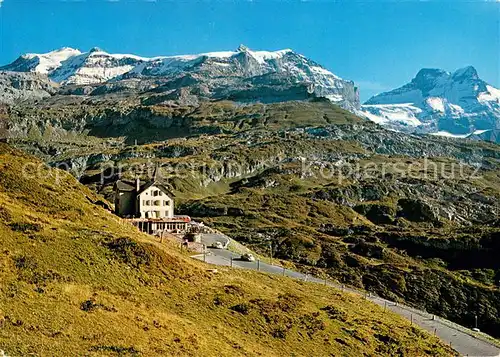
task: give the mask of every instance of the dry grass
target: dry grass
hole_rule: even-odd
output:
[[[366,355],[445,356],[453,353],[435,338],[414,327],[410,327],[408,322],[355,296],[340,293],[330,288],[306,284],[283,278],[223,268],[216,274],[208,274],[206,265],[188,258],[168,245],[163,245],[138,232],[98,206],[93,204],[98,198],[66,173],[45,168],[41,172],[45,178],[20,178],[24,166],[33,160],[0,143],[0,348],[10,356],[38,355],[43,356],[91,355],[254,356],[320,356],[324,355],[355,356]]]

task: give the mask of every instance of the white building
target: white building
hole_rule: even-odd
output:
[[[126,218],[151,218],[157,219],[174,218],[174,195],[166,186],[157,179],[156,170],[153,180],[148,182],[143,183],[138,179],[134,182],[123,180],[117,181],[114,186],[115,196],[115,212],[118,216]]]
[[[167,186],[158,179],[156,170],[152,181],[146,182],[142,182],[137,178],[135,182],[123,180],[117,181],[114,186],[115,196],[115,212],[118,216],[129,219],[132,224],[136,226],[142,231],[152,234],[162,234],[162,232],[175,232],[179,233],[186,232],[191,218],[187,216],[174,216],[174,196]]]

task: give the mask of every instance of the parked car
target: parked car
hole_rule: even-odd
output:
[[[253,262],[255,261],[255,257],[252,254],[248,253],[244,253],[246,254],[241,255],[240,259],[244,261]]]
[[[217,241],[213,243],[211,243],[213,244],[209,247],[219,249],[223,249],[224,247],[222,243],[218,241]]]

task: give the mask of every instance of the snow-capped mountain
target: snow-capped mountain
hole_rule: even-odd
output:
[[[83,53],[78,50],[70,48],[62,48],[62,49],[43,54],[36,54],[32,53],[23,55],[11,64],[0,68],[5,71],[28,72],[35,72],[43,74],[47,74],[50,79],[61,84],[71,84],[82,85],[106,82],[132,70],[139,64],[150,59],[131,55],[111,54],[105,52],[97,48],[93,48],[89,52]]]
[[[345,107],[351,109],[359,108],[359,96],[353,82],[342,79],[315,62],[289,49],[277,51],[253,51],[242,45],[236,51],[214,52],[191,55],[165,56],[147,58],[124,54],[111,54],[97,48],[84,53],[69,47],[43,54],[25,54],[11,64],[0,68],[5,71],[46,73],[50,79],[64,86],[94,86],[105,83],[114,90],[120,86],[117,82],[126,81],[127,86],[142,79],[142,89],[151,89],[159,87],[175,90],[190,87],[189,93],[203,94],[212,98],[228,97],[235,100],[253,100],[274,101],[288,98],[295,99],[318,96],[325,96]],[[152,78],[153,82],[144,82]],[[161,77],[161,81],[153,81]],[[259,97],[259,90],[263,96]]]
[[[485,131],[499,130],[500,126],[500,90],[488,84],[479,78],[477,71],[474,67],[470,66],[458,70],[452,73],[437,69],[422,69],[410,83],[391,91],[377,95],[368,100],[362,107],[362,114],[369,119],[382,124],[409,131],[440,134],[450,136],[485,135]]]
[[[11,64],[1,68],[1,70],[19,72],[34,72],[44,74],[48,74],[60,67],[62,62],[66,61],[68,58],[80,55],[81,51],[66,47],[48,53],[42,54],[29,53],[21,56]]]

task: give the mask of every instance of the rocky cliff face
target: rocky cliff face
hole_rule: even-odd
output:
[[[469,66],[451,73],[438,69],[422,69],[411,82],[395,90],[374,96],[363,105],[362,110],[367,118],[379,123],[407,131],[434,133],[442,135],[465,137],[472,134],[476,135],[491,136],[484,131],[497,131],[500,126],[500,91],[479,78],[475,67]]]
[[[45,75],[34,73],[1,72],[0,72],[0,103],[11,104],[27,100],[37,100],[49,97],[57,91],[58,87],[56,83],[50,81]]]
[[[123,54],[111,54],[95,48],[85,53],[67,48],[44,54],[28,54],[20,57],[15,62],[0,69],[11,71],[45,73],[50,79],[64,86],[63,94],[98,95],[131,90],[139,92],[153,90],[157,93],[168,95],[167,100],[192,100],[192,96],[209,99],[230,99],[243,102],[261,102],[265,103],[308,99],[314,97],[326,97],[347,109],[354,110],[359,108],[359,98],[357,89],[352,81],[342,79],[315,62],[291,50],[270,51],[253,51],[242,45],[236,51],[214,52],[202,54],[147,58]]]

